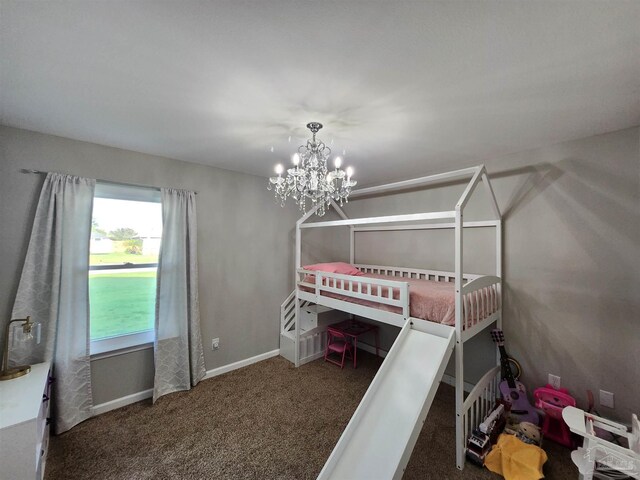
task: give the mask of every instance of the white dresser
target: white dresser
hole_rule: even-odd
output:
[[[41,479],[44,474],[49,435],[50,383],[50,362],[33,365],[30,374],[14,379],[0,382],[0,480],[22,480]]]

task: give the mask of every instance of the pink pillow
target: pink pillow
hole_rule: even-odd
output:
[[[336,273],[340,274],[356,276],[360,276],[365,275],[354,266],[350,264],[343,262],[332,262],[330,263],[322,263],[311,265],[303,266],[304,269],[309,270],[322,271],[330,273]]]

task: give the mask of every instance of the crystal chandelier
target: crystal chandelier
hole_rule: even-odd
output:
[[[280,202],[283,207],[289,195],[295,200],[301,211],[306,212],[308,199],[314,207],[319,206],[315,213],[319,216],[324,215],[332,200],[336,201],[342,206],[347,201],[352,188],[358,183],[352,179],[353,169],[349,166],[346,171],[341,169],[342,158],[338,156],[334,160],[334,170],[328,171],[327,162],[332,150],[316,137],[316,133],[324,126],[317,122],[309,122],[306,127],[313,133],[312,138],[298,148],[298,152],[292,156],[293,168],[288,169],[285,177],[282,176],[284,169],[283,165],[279,164],[275,167],[276,176],[269,178],[268,190],[275,190],[275,196]]]

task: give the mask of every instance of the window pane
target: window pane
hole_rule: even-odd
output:
[[[94,198],[90,252],[90,266],[121,265],[128,263],[137,264],[157,263],[162,230],[161,203],[99,198]]]
[[[100,270],[89,271],[90,312],[91,316],[90,327],[90,335],[92,340],[140,332],[154,328],[156,283],[156,268],[139,268],[126,270]]]
[[[150,192],[143,189],[138,197],[127,196],[137,200],[126,200],[114,198],[94,198],[90,252],[89,288],[90,302],[90,337],[92,341],[133,334],[154,329],[157,266],[162,230],[161,204],[156,201],[138,201],[139,196]],[[106,269],[90,269],[109,266],[116,268]]]

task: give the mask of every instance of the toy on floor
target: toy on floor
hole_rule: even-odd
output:
[[[542,466],[547,460],[547,455],[542,449],[534,445],[528,444],[523,442],[518,438],[512,435],[502,434],[499,438],[497,443],[485,459],[485,465],[490,471],[500,474],[507,480],[536,480],[544,477],[542,470]]]
[[[504,428],[505,422],[505,408],[503,404],[498,404],[494,409],[474,431],[470,434],[467,445],[467,450],[466,455],[468,460],[479,466],[483,466],[485,457],[489,452],[492,445],[496,442],[499,435]]]
[[[478,427],[481,432],[491,437],[491,442],[495,443],[499,434],[503,430],[505,422],[505,408],[503,404],[498,404],[493,410]]]
[[[538,425],[539,421],[538,413],[528,400],[525,386],[522,383],[515,380],[512,373],[509,362],[509,358],[504,347],[504,333],[498,329],[492,329],[491,334],[492,338],[499,348],[501,358],[502,374],[504,378],[499,387],[504,400],[510,405],[510,414],[517,416],[520,422],[529,422]]]
[[[466,457],[470,462],[482,467],[484,464],[485,459],[491,448],[491,443],[488,435],[481,432],[475,428],[469,436],[467,443]]]
[[[610,471],[618,472],[632,478],[640,479],[640,423],[636,414],[632,415],[632,424],[630,433],[625,426],[583,411],[570,405],[562,410],[562,417],[573,433],[584,437],[583,446],[572,452],[571,457],[574,463],[578,467],[580,479],[591,480],[596,470],[596,464],[603,465]],[[596,436],[596,429],[605,430],[618,437],[625,439],[628,444],[628,448]]]
[[[542,428],[543,437],[570,448],[574,446],[569,429],[562,418],[562,409],[569,406],[576,407],[576,401],[569,393],[567,389],[556,389],[548,384],[544,387],[540,387],[534,391],[535,405],[545,412]]]
[[[504,433],[516,436],[517,438],[526,443],[542,447],[542,436],[540,427],[529,422],[518,422],[515,417],[508,417],[507,423],[504,429]]]

